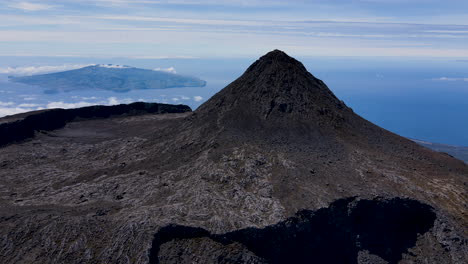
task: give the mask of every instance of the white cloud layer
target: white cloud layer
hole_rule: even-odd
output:
[[[167,68],[156,68],[152,70],[154,71],[161,71],[175,74],[177,73],[174,67],[171,67]]]
[[[129,66],[124,65],[120,65],[106,64],[100,64],[96,66],[104,68],[121,69],[123,69],[134,68]]]
[[[166,0],[162,1],[148,0],[93,0],[92,2],[99,6],[103,5],[116,6],[128,6],[134,4],[162,5],[166,4],[175,5],[211,5],[220,6],[218,5],[227,6],[283,6],[288,4],[284,1],[274,0],[248,0],[250,1],[242,0]]]
[[[155,102],[156,101],[159,103],[170,103],[174,104],[181,103],[181,100],[189,100],[193,99],[193,101],[199,102],[203,100],[203,97],[199,96],[190,97],[183,95],[175,95],[177,96],[166,99],[158,100],[157,99],[151,100],[141,98],[137,100],[130,98],[121,98],[113,97],[103,98],[97,101],[91,102],[85,100],[96,100],[100,98],[94,96],[90,97],[86,97],[72,96],[72,98],[82,100],[77,102],[51,101],[45,104],[39,103],[17,103],[9,101],[0,101],[0,117],[26,112],[45,109],[60,108],[65,109],[85,107],[95,105],[110,105],[127,104],[139,101]],[[31,101],[36,100],[36,98],[30,97],[24,97],[25,100]]]
[[[16,107],[25,108],[31,108],[38,107],[41,106],[37,104],[33,104],[31,103],[32,104],[25,103],[21,104],[20,104]]]
[[[450,0],[451,5],[432,0],[357,0],[353,1],[299,0],[282,1],[276,0],[0,0],[0,18],[2,25],[0,32],[0,55],[11,56],[66,56],[104,58],[224,57],[255,56],[276,48],[282,49],[295,56],[347,56],[468,57],[468,14],[459,10],[468,10],[468,0]],[[42,12],[30,12],[51,9],[57,10]]]
[[[11,106],[15,104],[12,102],[4,102],[0,101],[0,106]]]
[[[93,105],[95,104],[87,102],[81,101],[83,102],[70,103],[66,103],[62,101],[57,101],[59,102],[49,102],[46,107],[47,108],[61,108],[65,109],[74,108],[84,107]]]
[[[0,107],[0,117],[17,114],[20,113],[36,110],[31,108],[12,107]]]
[[[120,104],[120,101],[115,97],[112,97],[108,98],[108,104],[111,105],[116,105]]]
[[[64,71],[82,68],[88,66],[93,65],[91,64],[77,64],[73,65],[67,65],[45,66],[34,66],[12,67],[6,67],[0,68],[0,74],[5,74],[22,76],[23,75],[28,76],[26,75],[42,74],[47,73]]]
[[[108,99],[107,97],[107,102],[102,102],[96,103],[94,104],[110,105],[127,104],[134,102],[135,102],[135,100],[131,98],[126,98],[120,99],[116,97],[109,97]],[[139,99],[138,101],[144,101],[143,99]]]
[[[55,7],[54,5],[43,4],[28,2],[16,2],[8,5],[10,8],[19,9],[25,11],[40,11],[47,10],[51,9]]]
[[[436,78],[432,80],[439,81],[463,81],[468,82],[468,78],[460,78],[444,77],[439,77],[441,78]]]

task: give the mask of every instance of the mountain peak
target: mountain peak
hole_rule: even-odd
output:
[[[269,52],[260,58],[260,60],[272,59],[281,60],[295,60],[295,59],[291,57],[283,51],[276,49],[274,50]]]
[[[252,71],[256,69],[275,68],[281,68],[285,69],[295,67],[299,68],[297,70],[303,71],[307,72],[306,68],[298,61],[284,52],[280,50],[276,49],[268,53],[261,57],[254,63],[248,68],[246,72]]]
[[[336,119],[335,116],[348,109],[331,91],[323,82],[309,73],[302,63],[279,50],[274,50],[261,57],[249,67],[243,75],[222,90],[199,108],[197,112],[202,115],[212,114],[226,121],[230,119],[248,119],[269,120],[280,119],[310,121],[317,121],[317,118],[324,118],[325,113],[330,114],[332,119]]]

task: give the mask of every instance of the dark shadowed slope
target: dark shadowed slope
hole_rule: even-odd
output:
[[[324,252],[333,252],[332,261],[337,256],[346,256],[344,263],[385,263],[400,260],[412,263],[467,263],[467,165],[447,155],[435,152],[376,126],[358,116],[334,95],[325,84],[308,73],[302,64],[280,51],[273,51],[259,59],[240,77],[193,112],[170,114],[152,114],[77,121],[66,124],[62,129],[37,134],[33,139],[0,148],[0,254],[0,263],[24,262],[101,263],[145,263],[156,258],[162,263],[261,263],[298,257],[286,250],[280,251],[278,256],[264,254],[271,246],[269,230],[278,230],[277,243],[294,243],[288,235],[290,231],[300,237],[311,231],[308,221],[314,221],[337,236],[324,241]],[[168,226],[186,227],[167,233],[166,243],[160,243],[157,253],[153,242]],[[193,227],[197,238],[177,239],[178,230],[188,230],[189,236]],[[355,196],[356,202],[345,203],[349,210],[339,206],[341,199]],[[405,229],[398,233],[381,230],[389,227]],[[312,240],[323,235],[312,236],[306,245],[323,245]],[[335,230],[349,230],[350,235],[343,240],[342,233]],[[369,233],[381,235],[382,240],[376,241]],[[298,254],[305,252],[298,248]]]
[[[239,230],[224,234],[211,234],[204,229],[182,226],[172,225],[162,228],[156,233],[150,253],[150,263],[168,262],[179,263],[187,262],[191,258],[198,258],[205,263],[215,260],[222,263],[236,262],[295,263],[359,263],[359,252],[365,251],[391,263],[397,263],[408,250],[415,246],[418,234],[424,234],[432,228],[436,217],[429,206],[411,200],[401,199],[381,200],[377,199],[356,201],[352,198],[338,200],[332,203],[329,208],[325,208],[314,211],[300,211],[293,217],[274,225],[263,228],[250,228]],[[208,249],[197,257],[193,254],[197,247],[201,247],[209,241],[221,244],[224,250]],[[186,247],[172,247],[168,245],[183,239]],[[246,254],[242,252],[249,251],[255,254],[258,258],[242,259]],[[174,258],[162,257],[159,262],[159,254],[166,256],[177,256]],[[232,245],[238,243],[237,248]]]

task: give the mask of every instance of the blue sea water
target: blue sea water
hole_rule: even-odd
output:
[[[339,98],[343,99],[354,111],[375,124],[406,137],[447,144],[468,146],[468,63],[453,61],[400,61],[396,60],[383,62],[375,61],[355,63],[353,69],[347,68],[339,69],[332,67],[328,70],[317,70],[315,74],[318,78],[323,79]]]
[[[356,112],[373,123],[403,136],[427,141],[447,144],[468,146],[468,62],[449,59],[365,58],[321,58],[299,58],[310,72],[325,82],[334,93]],[[178,73],[200,77],[208,82],[206,87],[190,88],[177,88],[161,90],[140,90],[121,93],[86,90],[75,92],[52,94],[44,94],[44,88],[8,82],[7,74],[0,74],[0,115],[16,112],[52,107],[72,107],[93,104],[112,104],[139,101],[159,102],[190,105],[193,110],[240,75],[256,59],[131,59],[115,58],[111,59],[77,58],[13,57],[2,57],[0,63],[0,72],[7,67],[14,67],[75,64],[107,63],[118,64],[150,69],[174,67]]]

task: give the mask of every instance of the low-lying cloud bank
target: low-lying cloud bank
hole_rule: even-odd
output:
[[[40,110],[40,108],[36,109],[31,108],[15,107],[0,107],[0,117],[12,115],[22,113],[36,110]]]
[[[441,77],[439,78],[435,78],[432,80],[437,81],[463,81],[468,82],[468,78],[461,78],[445,77]]]
[[[15,104],[12,102],[4,102],[0,101],[0,106],[11,106]]]
[[[154,68],[153,71],[161,71],[175,74],[177,73],[174,67],[170,67],[168,68]]]
[[[143,99],[125,98],[109,97],[100,99],[97,97],[82,97],[74,96],[74,99],[78,99],[79,101],[72,102],[60,101],[54,101],[46,103],[27,102],[27,103],[22,102],[0,101],[0,117],[22,113],[32,111],[45,109],[60,108],[66,109],[83,107],[95,105],[110,105],[127,104],[138,101],[147,101]],[[203,96],[196,96],[190,97],[182,95],[178,95],[173,97],[149,100],[149,102],[153,102],[171,104],[186,104],[186,102],[191,100],[195,102],[199,103],[203,100]],[[30,99],[34,100],[37,98],[32,98]],[[86,100],[94,100],[92,102]]]
[[[70,70],[77,69],[89,66],[95,64],[75,64],[71,65],[67,65],[49,66],[34,66],[12,67],[6,67],[0,68],[0,74],[16,75],[20,76],[25,75],[31,75],[48,73],[64,71]]]

